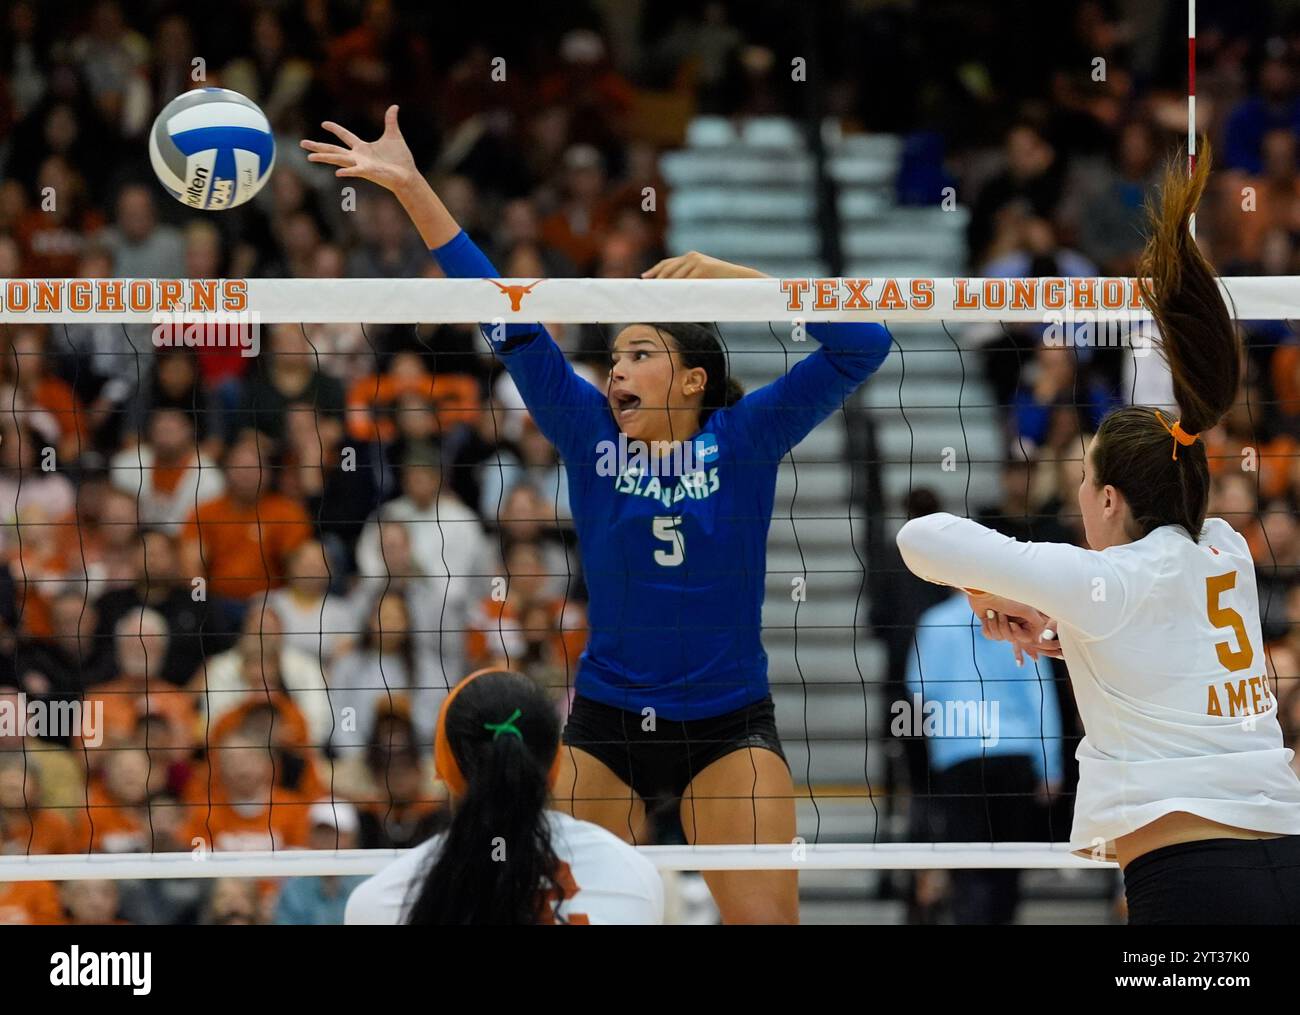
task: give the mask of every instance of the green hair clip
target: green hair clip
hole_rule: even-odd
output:
[[[516,708],[509,718],[500,723],[484,723],[485,729],[494,731],[493,741],[504,733],[513,734],[521,740],[523,740],[522,733],[514,723],[515,720],[521,717],[522,713],[520,709]]]

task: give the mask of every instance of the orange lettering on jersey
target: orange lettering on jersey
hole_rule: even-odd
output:
[[[1216,716],[1222,717],[1223,714],[1219,698],[1216,691],[1215,685],[1209,685],[1208,690],[1208,701],[1206,714]]]
[[[1225,689],[1228,695],[1229,711],[1230,718],[1245,714],[1246,708],[1246,679],[1234,682],[1225,682]]]
[[[1252,713],[1260,713],[1260,708],[1261,692],[1260,688],[1261,682],[1261,678],[1257,676],[1249,678],[1249,685],[1251,697],[1251,709]]]
[[[555,885],[543,896],[539,917],[539,923],[545,925],[553,925],[557,923],[556,912],[561,903],[575,897],[579,889],[573,876],[570,865],[561,859],[558,863],[554,878]],[[566,922],[571,925],[590,925],[589,915],[577,913],[566,913]]]

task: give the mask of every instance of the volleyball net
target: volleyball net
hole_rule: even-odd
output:
[[[663,870],[1099,867],[1067,849],[1078,724],[1063,663],[1015,661],[1010,646],[986,644],[968,611],[903,569],[892,538],[906,517],[939,509],[976,517],[1021,538],[1081,541],[1074,492],[1086,438],[1111,406],[1172,401],[1152,324],[1132,279],[789,278],[721,281],[356,279],[342,280],[41,279],[0,281],[0,506],[5,511],[0,603],[0,823],[0,882],[369,874],[446,823],[446,799],[432,780],[431,735],[439,703],[468,671],[501,664],[537,678],[565,716],[587,632],[587,598],[563,466],[475,325],[545,322],[580,374],[604,391],[610,337],[633,322],[715,322],[733,374],[750,390],[783,374],[818,345],[805,326],[824,321],[880,321],[894,338],[885,366],[782,461],[770,524],[763,631],[779,731],[795,782],[799,835],[793,843],[685,846],[668,807],[641,848]],[[1216,479],[1212,509],[1248,535],[1260,573],[1261,607],[1287,737],[1300,735],[1300,649],[1289,632],[1300,622],[1300,540],[1290,500],[1300,485],[1300,345],[1289,322],[1300,316],[1300,278],[1225,278],[1224,295],[1246,334],[1250,364],[1239,407],[1206,439]],[[690,630],[646,630],[628,624],[637,651],[689,651]],[[634,477],[626,493],[661,498],[670,516],[692,483]],[[737,504],[727,524],[767,524],[757,505]]]

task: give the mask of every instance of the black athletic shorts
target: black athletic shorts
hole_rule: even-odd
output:
[[[1162,847],[1132,860],[1123,872],[1130,925],[1242,925],[1300,925],[1300,834],[1270,839],[1210,839]]]
[[[628,711],[577,695],[563,733],[563,744],[579,748],[603,762],[649,804],[680,798],[693,778],[714,762],[734,751],[750,748],[768,749],[786,761],[776,729],[773,701],[770,696],[738,710],[715,717],[685,721],[670,721],[657,717],[653,731],[642,728],[645,720],[640,712]]]

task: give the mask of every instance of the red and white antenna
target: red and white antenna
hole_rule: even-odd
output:
[[[1197,152],[1197,142],[1195,98],[1196,40],[1196,0],[1188,0],[1188,169],[1189,177],[1195,173]],[[1195,214],[1193,213],[1189,223],[1191,234],[1195,238]]]

